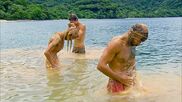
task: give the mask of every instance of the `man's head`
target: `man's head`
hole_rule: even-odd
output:
[[[145,41],[146,39],[147,41],[148,35],[148,29],[147,25],[143,24],[136,24],[132,26],[130,30],[129,37],[129,44],[132,46],[138,46],[140,43]]]
[[[69,16],[69,19],[70,23],[74,23],[76,25],[78,22],[78,18],[76,14],[71,13]]]

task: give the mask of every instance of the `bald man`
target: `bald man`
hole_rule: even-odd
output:
[[[122,92],[130,87],[135,85],[136,83],[136,75],[135,70],[136,72],[135,63],[136,63],[135,58],[135,47],[138,46],[148,38],[148,29],[146,25],[144,24],[136,24],[132,26],[131,29],[123,34],[115,37],[109,42],[101,57],[97,66],[97,69],[110,78],[107,86],[108,92],[113,93],[118,93]]]

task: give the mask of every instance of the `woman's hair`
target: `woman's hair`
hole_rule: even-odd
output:
[[[67,51],[71,50],[72,46],[72,39],[73,35],[74,35],[78,34],[78,30],[75,25],[74,23],[69,23],[68,25],[68,29],[69,28],[73,27],[73,29],[66,33],[65,41],[66,39],[67,41]]]

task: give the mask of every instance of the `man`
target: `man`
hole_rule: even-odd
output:
[[[139,45],[140,43],[145,41],[148,37],[148,29],[146,25],[144,24],[134,24],[131,29],[127,32],[122,35],[115,37],[109,42],[107,47],[104,51],[101,57],[97,66],[97,69],[101,71],[104,74],[109,77],[109,81],[107,87],[108,91],[111,93],[120,93],[127,89],[136,84],[135,71],[136,71],[135,64],[135,47]]]
[[[75,39],[74,40],[74,44],[72,52],[75,53],[83,53],[81,54],[85,53],[85,43],[84,45],[85,38],[86,26],[78,21],[78,17],[74,14],[70,14],[69,19],[70,23],[74,23],[79,31],[78,33],[78,37]]]
[[[49,40],[48,46],[45,52],[44,53],[45,57],[46,56],[48,62],[47,65],[49,62],[50,66],[49,67],[53,68],[58,67],[59,63],[59,61],[57,55],[58,52],[63,49],[64,45],[64,40],[70,40],[74,39],[78,37],[78,30],[74,24],[72,23],[70,23],[69,26],[68,30],[64,32],[58,32],[54,34],[56,35],[52,35],[54,36]]]

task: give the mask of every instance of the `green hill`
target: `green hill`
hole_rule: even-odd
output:
[[[56,19],[67,19],[69,13],[72,12],[77,14],[79,18],[100,18],[98,19],[107,18],[113,18],[144,17],[182,17],[182,1],[180,0],[0,0],[0,19],[31,19],[35,20]]]

